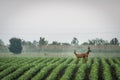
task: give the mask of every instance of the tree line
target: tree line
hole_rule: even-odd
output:
[[[44,37],[40,37],[39,41],[34,40],[33,42],[29,41],[26,41],[19,38],[12,38],[9,40],[9,44],[10,43],[8,47],[9,51],[17,54],[22,52],[23,46],[36,46],[51,45],[59,45],[74,46],[78,46],[79,44],[79,40],[75,37],[73,37],[72,41],[71,39],[71,43],[63,43],[55,41],[53,41],[50,45],[48,42]],[[96,39],[88,40],[88,42],[84,42],[80,45],[96,45],[94,46],[99,45],[115,45],[119,46],[119,40],[116,38],[112,38],[110,41],[109,43],[109,41],[97,38]],[[0,39],[0,46],[5,46],[4,42]]]

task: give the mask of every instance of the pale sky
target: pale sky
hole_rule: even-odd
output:
[[[43,0],[0,0],[0,39],[2,39],[5,43],[9,43],[9,39],[13,37],[17,37],[23,39],[27,41],[31,41],[35,40],[39,41],[40,36],[41,37],[45,37],[49,42],[50,43],[53,41],[64,42],[68,42],[70,43],[73,38],[74,37],[78,38],[79,42],[81,43],[87,41],[88,41],[88,39],[102,38],[109,41],[110,40],[115,37],[117,37],[120,41],[120,1],[118,0],[101,0],[103,1],[97,0],[87,0],[89,1],[81,0],[63,0],[65,1],[59,0],[53,0],[55,1],[47,0],[49,1]]]

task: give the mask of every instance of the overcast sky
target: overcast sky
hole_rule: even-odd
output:
[[[114,1],[108,0],[101,0],[103,1],[97,0],[86,1],[82,0],[83,1],[68,0],[64,1],[60,0],[49,1],[43,0],[0,0],[0,39],[1,39],[6,43],[8,43],[10,38],[15,37],[17,37],[23,39],[27,41],[31,41],[35,40],[39,41],[40,36],[41,37],[45,37],[49,42],[50,43],[53,41],[65,42],[69,42],[70,43],[73,37],[77,37],[80,43],[87,41],[88,41],[88,39],[102,38],[109,41],[111,39],[115,37],[117,37],[120,41],[120,1],[118,0],[112,0]]]

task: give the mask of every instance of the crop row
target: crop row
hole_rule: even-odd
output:
[[[74,63],[76,62],[76,59],[70,58],[22,58],[17,58],[13,57],[15,58],[0,58],[0,77],[1,80],[36,80],[120,80],[120,59],[118,58],[89,58],[87,62],[88,63],[84,63],[83,64],[82,59],[80,59],[78,64]],[[8,60],[8,64],[7,62]]]

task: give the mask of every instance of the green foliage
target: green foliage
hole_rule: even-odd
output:
[[[10,73],[11,73],[17,69],[18,65],[13,65],[15,66],[11,66],[0,73],[0,79],[1,79],[5,76],[6,76]]]
[[[10,64],[4,64],[6,65],[1,65],[0,67],[0,71],[2,71],[10,66]]]
[[[40,46],[45,45],[49,44],[47,43],[49,42],[45,40],[45,38],[40,37],[39,44]]]
[[[89,43],[87,42],[83,42],[82,45],[89,45]]]
[[[77,72],[77,75],[75,76],[75,80],[83,80],[85,76],[85,70],[87,69],[87,65],[86,64],[82,64],[79,68]]]
[[[72,73],[75,68],[76,65],[74,64],[72,64],[67,66],[71,66],[66,69],[64,74],[60,80],[70,80]]]
[[[21,44],[24,46],[34,46],[34,44],[32,42],[23,40],[22,39]]]
[[[35,46],[38,46],[39,42],[38,43],[35,39],[33,42],[34,47]]]
[[[110,42],[111,45],[119,45],[119,42],[117,38],[113,38]]]
[[[95,57],[94,62],[92,65],[89,77],[90,80],[98,80],[98,69],[99,65],[97,57],[96,59]]]
[[[34,74],[43,67],[46,65],[39,64],[35,66],[31,68],[30,67],[30,71],[29,69],[25,74],[21,76],[18,80],[27,80],[31,79]],[[36,80],[37,80],[37,79],[36,78]]]
[[[77,46],[79,42],[78,39],[75,37],[73,37],[73,41],[72,39],[71,44],[76,46],[76,44]]]
[[[89,58],[86,64],[85,62],[84,64],[81,62],[77,64],[75,64],[75,61],[77,61],[73,58],[57,58],[43,57],[45,58],[37,57],[38,58],[30,57],[31,58],[25,57],[0,57],[0,79],[3,80],[82,80],[86,79],[93,80],[98,80],[99,76],[101,76],[102,76],[103,80],[114,80],[112,79],[119,80],[120,78],[120,62],[120,58]],[[99,73],[99,69],[103,70],[102,71],[101,75]],[[112,72],[114,72],[115,77],[111,74],[113,74]],[[99,68],[99,65],[101,65],[101,68]],[[113,69],[111,72],[111,68],[113,68]],[[100,60],[100,64],[99,62]],[[87,71],[88,70],[90,71]]]
[[[115,70],[115,74],[116,74],[118,80],[120,80],[120,65],[116,64],[114,66]]]
[[[60,45],[62,44],[56,41],[54,41],[53,40],[52,45]]]
[[[102,58],[101,63],[102,61],[103,74],[103,79],[106,80],[112,80],[112,76],[110,71],[110,67],[106,62],[104,58]]]
[[[56,65],[50,64],[50,65],[43,68],[39,73],[40,74],[37,74],[34,78],[33,76],[32,80],[42,80],[46,75],[47,77],[48,72],[53,69],[55,69],[53,68],[57,66]]]
[[[26,64],[23,66],[22,66],[14,72],[7,76],[2,79],[5,80],[14,80],[21,75],[23,74],[21,73],[23,73],[27,70],[32,67],[32,65]]]
[[[70,44],[68,43],[62,43],[62,45],[70,46]]]
[[[21,39],[16,38],[12,38],[8,41],[10,41],[9,50],[9,51],[14,53],[17,54],[22,52],[22,48]]]
[[[91,40],[87,40],[89,41],[89,45],[108,45],[109,44],[107,40],[103,40],[103,39],[96,38],[96,39]]]
[[[66,65],[63,63],[61,64],[55,68],[48,78],[45,80],[55,80],[56,79],[59,72],[67,66],[68,65]]]
[[[4,46],[4,42],[0,39],[0,46]]]

